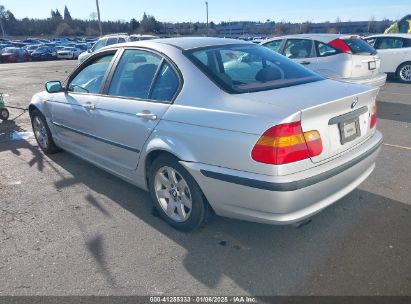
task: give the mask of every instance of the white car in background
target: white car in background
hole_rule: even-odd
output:
[[[375,49],[356,35],[324,34],[302,34],[300,35],[291,35],[273,38],[263,42],[262,45],[267,47],[301,64],[327,78],[339,81],[377,86],[381,86],[385,85],[387,74],[380,72],[380,67],[381,61]]]
[[[366,37],[365,40],[376,49],[381,59],[381,71],[388,73],[393,73],[401,81],[407,83],[411,83],[411,34],[383,34]]]
[[[94,44],[92,48],[87,50],[87,51],[81,53],[78,57],[78,62],[79,66],[82,63],[95,52],[100,49],[106,46],[112,45],[113,44],[122,43],[130,41],[130,37],[128,34],[124,33],[119,33],[121,34],[112,34],[106,35],[102,37]]]
[[[57,59],[77,59],[80,54],[81,54],[81,50],[74,47],[65,47],[57,51]]]

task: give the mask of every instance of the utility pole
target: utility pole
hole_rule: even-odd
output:
[[[99,26],[100,36],[102,36],[103,35],[101,21],[100,15],[99,2],[100,1],[96,0],[96,4],[97,10],[98,20]]]
[[[0,16],[0,25],[2,33],[3,39],[4,39],[6,34],[5,33],[4,26],[3,28],[3,23],[1,19],[3,18]]]
[[[208,37],[209,31],[209,23],[208,8],[208,1],[205,2],[206,8],[206,34]]]

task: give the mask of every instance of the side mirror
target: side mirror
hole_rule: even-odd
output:
[[[87,49],[87,52],[90,53],[93,51],[91,49]]]
[[[62,92],[64,90],[60,81],[50,81],[45,84],[45,88],[48,93],[53,93]]]

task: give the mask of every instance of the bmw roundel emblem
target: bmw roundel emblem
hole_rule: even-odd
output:
[[[356,104],[357,106],[358,101],[358,97],[356,97],[352,103],[351,106],[352,109],[355,108]]]

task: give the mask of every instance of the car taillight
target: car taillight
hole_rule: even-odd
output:
[[[371,112],[370,123],[370,127],[371,129],[375,127],[376,126],[377,116],[377,107],[375,103],[372,107]]]
[[[273,127],[264,132],[255,145],[251,154],[253,160],[259,162],[278,165],[285,164],[309,158],[321,154],[322,150],[322,143],[320,135],[318,131],[314,131],[302,132],[300,121],[278,125]]]
[[[344,53],[352,54],[352,52],[348,45],[342,39],[338,38],[329,42],[328,44],[333,47],[339,50]]]

